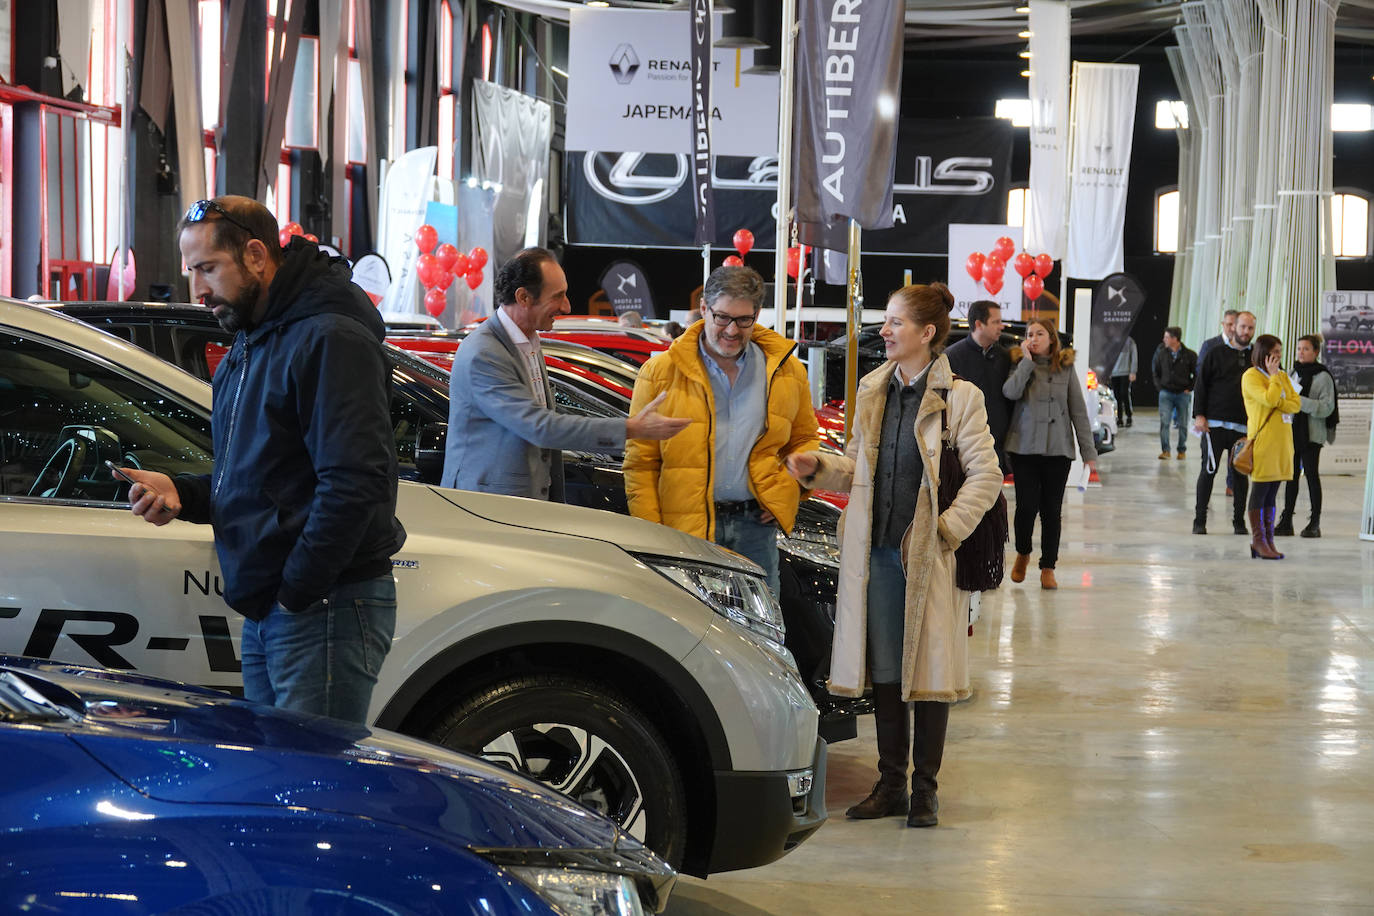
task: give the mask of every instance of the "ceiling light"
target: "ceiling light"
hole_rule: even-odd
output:
[[[610,3],[606,0],[587,0],[586,6],[597,7],[609,7]]]
[[[1024,49],[1019,52],[1018,56],[1023,59],[1029,59],[1032,55],[1028,49]]]
[[[1028,30],[1022,30],[1017,33],[1017,38],[1027,39],[1031,37],[1032,33]]]
[[[1028,78],[1032,75],[1032,71],[1028,69],[1020,71],[1021,78]]]
[[[1015,13],[1022,14],[1029,14],[1031,10],[1029,6],[1020,6],[1015,9]]]

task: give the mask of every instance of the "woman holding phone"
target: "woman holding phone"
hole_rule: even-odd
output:
[[[940,350],[950,326],[951,293],[942,283],[907,286],[891,295],[881,333],[888,361],[861,381],[856,399],[854,432],[842,457],[813,452],[788,455],[788,470],[807,486],[851,492],[841,537],[840,577],[829,691],[858,697],[871,682],[875,705],[879,779],[868,797],[845,811],[850,818],[870,819],[905,814],[909,828],[937,825],[937,783],[950,705],[970,695],[967,654],[970,593],[956,588],[955,550],[973,531],[1000,494],[1002,474],[989,430],[981,391],[971,383],[955,377]],[[965,478],[950,505],[941,512],[937,501],[944,436],[955,448]],[[905,784],[909,761],[912,773],[910,797]]]
[[[1302,409],[1301,400],[1287,374],[1280,369],[1283,345],[1277,336],[1265,334],[1256,338],[1252,350],[1252,367],[1241,376],[1242,392],[1247,414],[1247,435],[1253,447],[1253,464],[1247,508],[1252,537],[1250,548],[1252,558],[1279,560],[1285,556],[1275,548],[1276,499],[1280,484],[1292,478],[1294,446],[1291,428],[1292,416]]]

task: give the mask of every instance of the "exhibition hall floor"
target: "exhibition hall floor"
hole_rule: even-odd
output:
[[[1246,538],[1231,534],[1223,482],[1215,488],[1209,537],[1189,534],[1198,457],[1194,438],[1187,461],[1158,461],[1157,418],[1145,410],[1101,464],[1103,488],[1067,494],[1058,591],[1041,591],[1034,570],[1020,586],[1008,581],[987,599],[970,648],[975,696],[952,711],[940,790],[940,826],[909,830],[902,819],[847,821],[842,812],[871,788],[876,757],[871,718],[861,720],[859,739],[830,746],[827,800],[832,818],[809,842],[772,866],[679,883],[668,911],[672,916],[959,913],[1374,913],[1374,545],[1357,540],[1364,479],[1328,476],[1322,539],[1279,538],[1284,562],[1250,560]],[[1306,522],[1305,487],[1297,527]]]

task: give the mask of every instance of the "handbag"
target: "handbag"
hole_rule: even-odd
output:
[[[1007,502],[999,487],[997,499],[970,534],[955,551],[956,586],[964,591],[977,592],[995,589],[1000,586],[1004,573],[1004,553],[1009,531]],[[967,477],[949,433],[946,407],[942,412],[940,474],[937,498],[938,509],[941,514],[952,504]],[[944,391],[947,402],[950,391]]]
[[[1237,472],[1247,476],[1253,472],[1254,460],[1254,440],[1249,437],[1243,437],[1233,444],[1231,451],[1231,467]],[[1265,417],[1256,433],[1256,437],[1276,411],[1276,407]]]

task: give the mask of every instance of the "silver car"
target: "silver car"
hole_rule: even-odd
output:
[[[398,511],[409,538],[393,562],[399,587],[395,644],[381,672],[371,711],[375,724],[483,756],[550,785],[609,817],[684,871],[703,874],[772,862],[823,823],[824,744],[817,740],[817,712],[783,643],[781,616],[756,566],[728,551],[665,527],[605,512],[401,482]],[[0,585],[0,651],[147,673],[230,690],[240,689],[239,618],[224,605],[210,527],[178,522],[156,529],[128,513],[125,486],[111,478],[105,460],[173,473],[207,473],[211,462],[210,386],[139,348],[58,313],[0,299],[0,551],[6,571]]]

